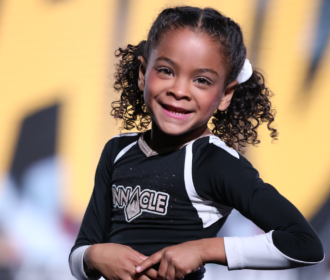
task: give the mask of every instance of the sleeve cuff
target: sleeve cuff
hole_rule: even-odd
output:
[[[85,272],[84,270],[83,261],[83,257],[86,250],[90,245],[85,245],[75,249],[71,254],[69,263],[72,275],[77,279],[80,280],[95,280],[101,278],[99,277],[88,277]]]
[[[299,266],[299,263],[295,263],[289,258],[282,254],[274,245],[272,239],[272,231],[264,234],[262,234],[249,237],[224,237],[224,243],[228,267],[229,270],[250,269],[283,269],[288,268],[295,267]]]
[[[234,270],[243,269],[243,265],[241,259],[242,252],[239,252],[240,249],[238,245],[239,241],[239,237],[224,237],[224,244],[227,262],[228,270]]]

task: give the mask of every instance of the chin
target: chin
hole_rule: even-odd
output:
[[[164,133],[173,136],[178,136],[186,133],[191,130],[187,129],[185,129],[185,127],[177,125],[165,125],[160,127],[160,128],[163,132]]]

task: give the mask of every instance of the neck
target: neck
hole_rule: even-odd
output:
[[[180,135],[171,135],[167,134],[160,130],[158,126],[152,121],[152,127],[150,133],[147,133],[145,140],[150,148],[155,151],[159,153],[168,150],[177,149],[186,143],[191,141],[203,135],[212,134],[206,125]]]

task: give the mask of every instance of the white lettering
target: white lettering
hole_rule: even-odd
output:
[[[138,184],[133,190],[131,186],[126,186],[128,187],[112,185],[112,192],[113,208],[123,208],[124,213],[126,221],[129,222],[141,215],[143,211],[144,212],[154,213],[160,215],[166,215],[168,206],[169,196],[167,193],[162,192],[158,192],[148,189],[144,189],[141,193],[141,188]]]
[[[151,197],[150,197],[148,206],[148,210],[154,211],[155,210],[155,206],[152,205],[153,200],[154,196],[154,193],[151,193]]]
[[[148,207],[148,203],[150,200],[150,193],[145,191],[146,192],[143,192],[140,198],[140,204],[141,208],[146,209]]]
[[[156,207],[156,211],[159,212],[163,213],[165,212],[165,208],[162,206],[165,206],[166,202],[165,204],[167,196],[160,194],[158,194]]]
[[[126,188],[126,193],[124,189],[120,189],[121,194],[120,195],[120,201],[121,201],[120,205],[123,205],[123,199],[124,201],[126,206],[128,203],[131,191],[131,187],[127,187],[129,188]]]
[[[117,205],[115,204],[120,205],[120,199],[121,193],[120,189],[117,193],[117,189],[115,185],[113,185],[112,188],[113,204],[115,205]]]

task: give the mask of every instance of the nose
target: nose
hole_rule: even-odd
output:
[[[191,98],[191,96],[189,88],[189,83],[188,79],[184,79],[183,77],[181,78],[176,78],[173,82],[172,86],[167,90],[167,95],[171,95],[172,96],[176,99],[179,100],[183,99],[190,100]]]

